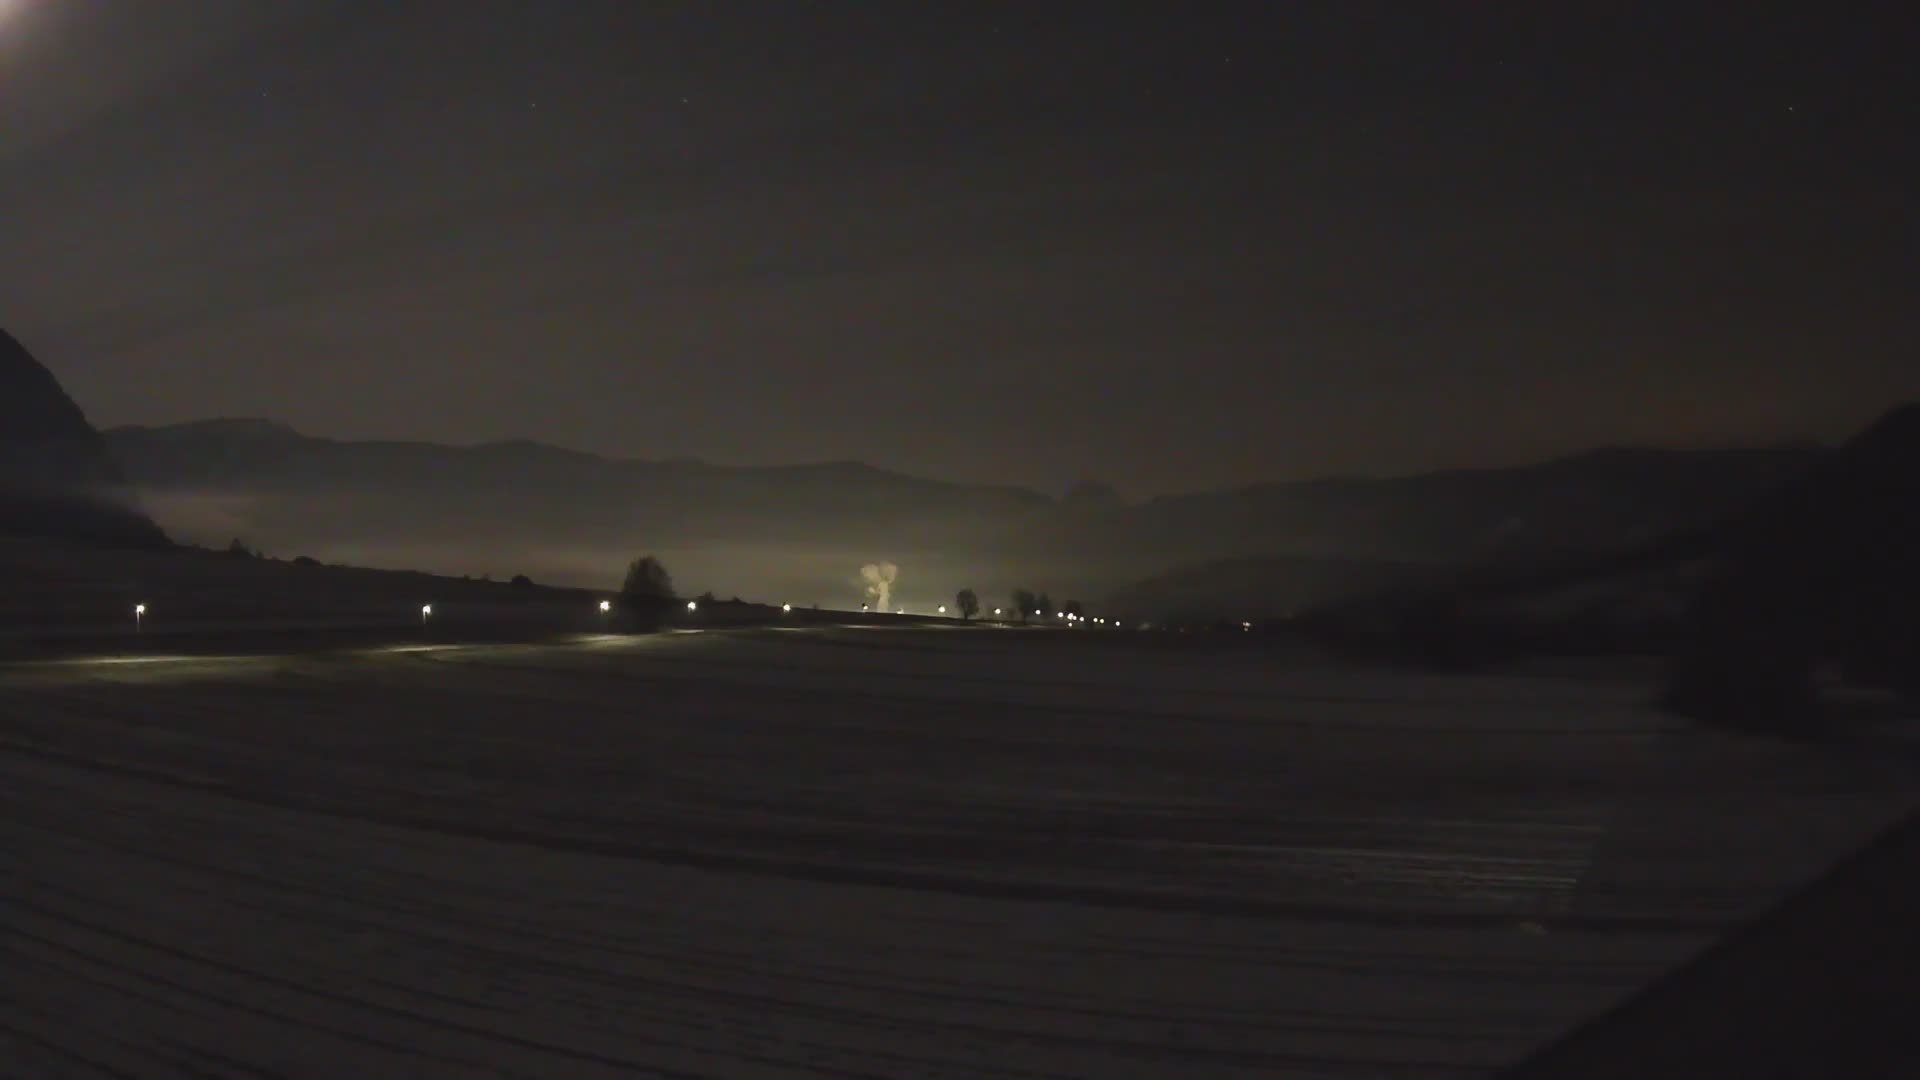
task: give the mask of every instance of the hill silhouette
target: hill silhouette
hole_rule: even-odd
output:
[[[28,536],[80,542],[164,546],[166,537],[144,514],[132,507],[125,481],[100,437],[51,372],[9,334],[0,329],[0,536]]]
[[[1452,665],[1538,652],[1661,652],[1670,656],[1667,702],[1680,711],[1710,722],[1766,730],[1803,730],[1818,718],[1814,673],[1828,662],[1853,682],[1920,691],[1920,413],[1920,405],[1904,405],[1770,488],[1702,520],[1700,515],[1660,536],[1584,553],[1539,549],[1529,554],[1476,561],[1366,595],[1337,598],[1305,613],[1296,625],[1304,632],[1338,648],[1368,655]]]
[[[1668,697],[1677,708],[1705,719],[1744,726],[1795,728],[1808,721],[1813,669],[1822,659],[1838,662],[1849,677],[1920,691],[1920,403],[1896,408],[1822,460],[1813,471],[1732,517],[1721,532],[1715,571],[1690,615],[1686,637],[1675,659]]]
[[[1402,576],[1399,564],[1447,567],[1546,554],[1608,551],[1721,514],[1807,468],[1820,451],[1810,445],[1722,451],[1606,450],[1518,468],[1453,471],[1388,478],[1334,478],[1126,502],[1090,487],[1060,501],[1027,489],[946,483],[847,461],[777,467],[730,467],[689,460],[623,461],[522,440],[461,447],[415,442],[356,442],[313,437],[265,420],[217,420],[163,427],[128,427],[105,432],[108,445],[172,530],[213,545],[237,534],[271,550],[297,550],[364,563],[528,572],[543,580],[604,583],[639,549],[662,552],[694,585],[805,599],[857,601],[856,568],[877,558],[901,564],[906,601],[944,602],[963,584],[992,596],[1034,582],[1089,597],[1131,595],[1154,608],[1207,607],[1222,579],[1205,565],[1222,560],[1274,560],[1273,566],[1241,576],[1232,608],[1260,618]]]

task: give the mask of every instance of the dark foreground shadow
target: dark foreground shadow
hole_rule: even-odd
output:
[[[1515,1080],[1579,1077],[1920,1077],[1920,1027],[1914,1007],[1920,1000],[1920,814],[1885,833],[1745,931],[1739,932],[1613,1010],[1545,1047],[1503,1074]]]

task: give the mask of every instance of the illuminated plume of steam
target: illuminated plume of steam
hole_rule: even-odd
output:
[[[890,606],[891,590],[898,573],[898,567],[894,564],[885,562],[864,565],[860,572],[864,585],[865,595],[876,610],[886,610]]]

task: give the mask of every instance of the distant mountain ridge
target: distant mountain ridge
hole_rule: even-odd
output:
[[[1102,486],[1082,485],[1060,500],[1027,489],[941,482],[847,461],[766,467],[720,466],[692,460],[625,461],[521,439],[461,447],[402,441],[353,442],[308,436],[275,421],[240,419],[109,430],[106,444],[163,520],[205,542],[224,543],[226,532],[275,550],[438,569],[499,568],[592,584],[641,550],[666,553],[683,581],[749,593],[856,602],[859,565],[882,558],[902,566],[901,592],[909,603],[947,602],[961,585],[993,598],[1022,585],[1089,600],[1123,596],[1126,585],[1156,580],[1132,598],[1170,602],[1191,581],[1196,601],[1218,586],[1212,561],[1278,560],[1241,580],[1249,611],[1288,610],[1366,581],[1402,579],[1406,565],[1455,565],[1507,554],[1609,549],[1663,534],[1729,509],[1809,468],[1822,451],[1809,445],[1709,452],[1610,448],[1517,468],[1448,471],[1401,477],[1317,479],[1125,502]]]
[[[157,426],[128,425],[107,430],[103,435],[136,483],[160,487],[191,487],[208,483],[283,483],[287,480],[385,485],[432,477],[384,471],[393,464],[413,462],[453,468],[482,462],[488,467],[560,466],[637,474],[703,473],[721,476],[757,475],[861,480],[948,493],[974,493],[1019,504],[1039,505],[1053,501],[1043,494],[1018,487],[952,483],[913,476],[850,460],[767,466],[728,466],[687,458],[655,460],[608,457],[524,438],[465,445],[453,445],[411,440],[340,440],[304,434],[278,421],[254,418],[223,418]],[[287,473],[289,464],[298,464],[302,471]]]

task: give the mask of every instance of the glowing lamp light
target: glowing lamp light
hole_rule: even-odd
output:
[[[940,605],[937,609],[937,613],[945,615],[947,609],[945,605]]]
[[[423,623],[429,620],[432,614],[433,609],[431,604],[423,604],[420,610],[421,619]]]
[[[603,600],[599,602],[598,609],[603,615],[611,611],[611,602],[608,600]]]
[[[690,612],[697,611],[698,606],[696,601],[689,600],[686,605],[686,609]]]
[[[784,603],[782,606],[783,613],[791,613],[792,609],[791,603]]]
[[[1002,609],[997,607],[993,611],[993,615],[997,617],[1002,616]]]

